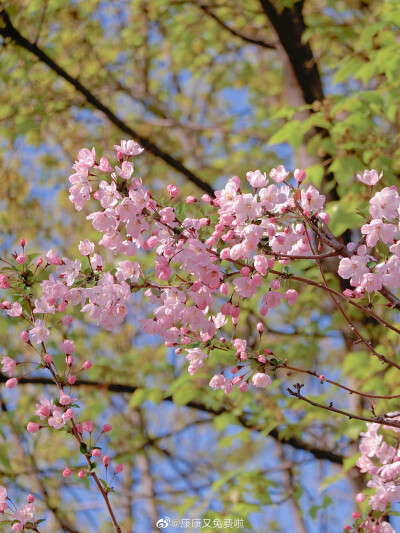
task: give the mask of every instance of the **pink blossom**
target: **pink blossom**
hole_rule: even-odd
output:
[[[256,170],[254,171],[250,171],[246,173],[246,177],[249,183],[255,188],[259,188],[264,187],[268,184],[268,180],[266,177],[266,173],[262,174],[260,170]]]
[[[10,288],[10,284],[8,280],[8,277],[4,274],[0,274],[0,288],[2,289],[6,289]]]
[[[94,243],[90,241],[87,239],[83,240],[85,241],[80,241],[80,243],[78,246],[79,252],[84,256],[88,256],[93,253],[94,249]]]
[[[318,191],[314,186],[310,185],[307,190],[301,189],[301,199],[303,210],[310,212],[315,211],[322,211],[325,200],[325,195],[320,195]]]
[[[93,166],[95,162],[96,156],[95,148],[92,148],[91,152],[89,149],[88,149],[84,148],[79,151],[78,156],[78,160],[79,164],[89,168]]]
[[[94,165],[94,168],[97,169],[101,170],[103,172],[112,172],[113,170],[107,158],[103,157],[101,157],[100,160],[100,164],[98,165]]]
[[[214,390],[216,390],[222,387],[224,384],[226,380],[226,379],[222,374],[218,374],[214,376],[213,377],[209,383],[209,386]]]
[[[400,204],[400,198],[398,193],[396,189],[391,187],[387,187],[378,192],[374,196],[370,201],[370,214],[373,219],[382,219],[384,218],[388,221],[392,221],[393,219],[398,217],[398,211]]]
[[[357,179],[361,182],[372,187],[382,178],[383,174],[383,171],[379,176],[376,170],[372,169],[373,170],[365,170],[362,176],[360,173],[356,174]]]
[[[124,161],[121,166],[122,168],[117,167],[116,165],[115,169],[117,173],[121,178],[125,180],[129,180],[131,177],[134,169],[134,165],[130,162]]]
[[[114,144],[114,148],[119,152],[126,155],[131,156],[135,156],[141,154],[144,150],[145,149],[141,148],[139,144],[132,140],[130,140],[126,141],[122,140],[120,146]]]
[[[267,386],[272,384],[272,380],[271,379],[267,374],[259,372],[257,372],[252,378],[252,384],[254,387],[261,388],[266,388]]]
[[[66,354],[68,354],[68,355],[74,352],[75,348],[74,341],[70,340],[66,340],[61,343],[59,343],[59,349]]]
[[[22,307],[19,302],[13,302],[10,309],[7,312],[7,314],[11,317],[17,317],[21,316],[23,312]]]
[[[48,264],[57,265],[61,265],[62,263],[61,259],[54,251],[50,249],[45,256],[45,258]]]
[[[1,361],[2,367],[2,372],[10,377],[12,376],[17,363],[16,362],[15,360],[7,356],[4,356]]]
[[[289,174],[290,173],[286,171],[284,166],[283,165],[279,165],[276,169],[274,168],[270,171],[269,176],[276,182],[282,182],[286,179]]]
[[[394,241],[394,236],[396,231],[396,227],[392,224],[387,224],[383,223],[382,219],[373,219],[370,224],[363,225],[361,228],[361,233],[367,235],[366,242],[368,246],[375,246],[379,239],[385,243],[390,243]]]

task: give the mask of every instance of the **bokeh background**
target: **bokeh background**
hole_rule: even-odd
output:
[[[368,203],[368,192],[353,176],[366,167],[384,171],[384,186],[398,183],[400,126],[400,3],[396,0],[109,0],[8,0],[0,2],[0,255],[10,255],[21,238],[26,238],[28,253],[54,249],[61,255],[76,256],[78,240],[95,237],[85,211],[76,214],[68,199],[68,175],[79,148],[94,146],[99,154],[111,156],[113,145],[132,137],[147,148],[136,164],[136,172],[155,195],[163,195],[168,182],[180,185],[182,199],[188,194],[199,196],[221,186],[228,177],[259,168],[263,171],[282,163],[289,169],[306,168],[309,179],[330,199],[331,230],[345,241],[356,237]],[[82,360],[89,356],[95,364],[78,387],[83,418],[111,422],[115,429],[103,444],[114,460],[126,465],[112,501],[126,532],[155,531],[158,518],[244,519],[244,525],[230,531],[336,533],[351,520],[355,495],[366,482],[354,467],[357,456],[357,439],[365,424],[310,408],[288,396],[284,388],[301,379],[315,399],[368,415],[370,404],[321,384],[280,372],[268,392],[225,395],[207,388],[216,361],[194,376],[188,376],[184,359],[141,332],[138,321],[151,311],[140,295],[135,293],[126,323],[115,333],[104,332],[77,315],[72,335]],[[61,477],[65,465],[79,465],[80,458],[62,431],[28,436],[25,430],[38,396],[55,394],[53,389],[40,374],[10,392],[0,387],[0,483],[12,490],[16,500],[31,491],[37,496],[37,507],[47,519],[42,531],[80,533],[113,531],[94,488]],[[271,313],[265,318],[265,346],[295,365],[318,370],[368,393],[395,394],[400,392],[398,376],[366,355],[326,296],[302,287],[298,305]],[[348,311],[360,329],[386,356],[395,359],[399,348],[391,334],[353,310]],[[18,337],[19,327],[0,317],[1,355],[30,357]],[[257,303],[249,301],[238,334],[256,344]],[[311,278],[319,279],[315,266],[300,261],[295,268]],[[334,275],[338,262],[328,260],[325,265],[332,286],[341,289]],[[381,401],[374,409],[379,414],[399,407]],[[382,306],[377,309],[395,322],[400,317]],[[154,258],[149,253],[139,259],[150,270]],[[111,266],[116,258],[101,250]]]

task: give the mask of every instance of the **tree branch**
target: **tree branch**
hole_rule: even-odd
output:
[[[250,44],[256,45],[268,49],[276,49],[275,45],[266,42],[262,40],[252,38],[241,33],[232,28],[227,24],[212,11],[208,5],[202,4],[198,4],[198,7],[217,23],[221,27],[226,30],[231,34]]]
[[[146,150],[164,161],[169,166],[183,175],[190,181],[207,193],[213,195],[214,191],[212,187],[196,175],[180,161],[161,149],[154,143],[131,128],[109,108],[105,105],[77,79],[72,76],[52,59],[40,48],[35,44],[26,39],[13,25],[5,9],[1,9],[0,14],[5,26],[0,28],[0,34],[4,39],[8,38],[18,46],[30,52],[59,76],[65,80],[86,98],[87,102],[100,111],[119,129],[141,144]]]
[[[317,459],[322,460],[326,460],[339,465],[343,465],[344,456],[328,450],[319,448],[301,440],[300,438],[294,436],[288,437],[280,435],[278,429],[274,428],[269,432],[269,436],[280,443],[289,445],[295,449],[308,452]],[[78,380],[74,386],[90,387],[109,392],[126,393],[134,393],[138,388],[130,385],[111,383],[103,383],[87,380]],[[191,401],[186,404],[187,407],[214,415],[219,415],[228,411],[223,407],[216,409],[195,401]],[[49,378],[43,377],[28,377],[19,379],[19,384],[55,385],[53,381]],[[238,419],[242,426],[248,429],[260,432],[262,428],[258,428],[251,424],[243,414]],[[4,383],[9,378],[0,373],[0,383]],[[172,396],[166,396],[163,401],[173,402]]]

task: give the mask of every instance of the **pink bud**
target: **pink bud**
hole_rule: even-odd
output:
[[[73,418],[74,414],[73,410],[70,408],[68,409],[67,409],[63,415],[63,417],[65,420],[69,420]]]
[[[320,382],[321,381],[324,381],[326,379],[324,375],[322,373],[319,377]]]
[[[7,379],[6,384],[5,382],[6,388],[11,389],[15,387],[18,383],[18,381],[16,378],[12,378],[8,380]]]
[[[322,221],[323,223],[328,224],[330,219],[330,218],[329,214],[324,212],[320,212],[319,214],[318,212],[318,216]]]
[[[77,379],[75,375],[71,375],[68,379],[69,386],[70,384],[71,386],[75,384],[76,380]]]
[[[361,514],[357,512],[353,512],[352,514],[352,518],[355,519],[357,519],[361,517]]]
[[[266,361],[266,357],[262,355],[259,355],[257,358],[257,360],[261,363],[265,363]]]
[[[67,355],[69,355],[73,353],[75,349],[74,341],[66,339],[68,340],[66,340],[59,344],[59,349],[65,353]]]
[[[111,431],[112,430],[112,426],[109,424],[104,424],[102,427],[102,429],[103,433],[107,433]]]
[[[39,424],[31,422],[29,422],[27,426],[27,429],[29,433],[33,434],[39,431],[40,427]]]
[[[85,477],[85,473],[82,469],[80,472],[79,470],[78,476],[81,480],[82,479]]]
[[[88,361],[85,361],[82,366],[83,369],[86,370],[90,369],[92,367],[92,363],[89,359]]]
[[[115,468],[115,474],[117,474],[123,471],[123,465],[121,464],[117,464]]]
[[[170,198],[175,198],[179,193],[179,189],[176,185],[170,184],[168,186],[167,184],[167,189],[170,195]]]
[[[257,324],[257,330],[260,335],[263,333],[264,327],[262,323],[260,322],[258,323]]]
[[[220,253],[220,258],[223,260],[225,260],[229,258],[230,256],[230,248],[224,248]]]
[[[27,259],[24,253],[21,253],[21,254],[17,256],[16,261],[19,264],[23,264],[25,263]]]
[[[365,501],[366,497],[366,495],[362,493],[358,493],[356,496],[356,502],[361,503]]]
[[[285,294],[286,299],[289,305],[291,305],[295,304],[298,298],[298,294],[296,290],[292,289],[289,289]]]
[[[64,312],[68,305],[68,302],[66,301],[62,301],[57,308],[57,311],[60,312]]]
[[[237,306],[233,308],[232,313],[232,317],[234,318],[238,318],[240,314],[240,308]]]
[[[220,289],[221,294],[226,295],[228,294],[229,290],[229,288],[227,284],[225,283],[221,283],[219,291]]]
[[[238,388],[239,388],[239,391],[243,392],[243,393],[247,391],[248,387],[248,383],[246,382],[242,382]]]
[[[279,290],[280,286],[281,286],[279,280],[277,279],[275,279],[271,281],[270,285],[272,290]]]
[[[106,455],[103,458],[103,463],[106,468],[107,468],[110,462],[110,457]]]
[[[25,247],[26,242],[25,239],[21,239],[20,243],[22,247]]]
[[[180,355],[182,352],[182,348],[178,347],[180,348],[176,348],[175,350],[175,354],[177,355]]]
[[[33,503],[35,501],[35,497],[31,494],[29,494],[27,498],[28,503]]]
[[[72,316],[68,315],[65,315],[62,319],[62,323],[67,326],[71,324],[73,320]]]
[[[240,272],[243,277],[248,277],[248,276],[250,272],[250,268],[246,266],[241,268]]]
[[[240,351],[240,359],[243,360],[247,360],[248,356],[246,352],[242,351],[241,353]]]
[[[67,366],[71,367],[73,365],[74,361],[74,357],[69,355],[65,357],[65,359]]]
[[[93,457],[100,457],[101,455],[101,450],[97,448],[96,448],[92,450],[91,455]]]
[[[204,194],[201,198],[205,203],[210,204],[211,204],[212,200],[211,196],[207,194]]]
[[[298,183],[299,184],[303,182],[306,178],[306,173],[304,170],[296,169],[294,172],[294,177]]]
[[[351,531],[352,527],[350,525],[346,525],[344,528],[344,530],[349,531]]]
[[[36,266],[39,267],[42,265],[43,261],[44,260],[40,257],[38,257],[36,261]]]
[[[188,204],[192,204],[197,202],[197,198],[193,196],[188,196],[185,201],[187,205]]]
[[[92,421],[86,421],[85,423],[84,421],[83,428],[84,430],[90,433],[92,433],[94,428],[94,425]]]
[[[29,342],[29,332],[25,330],[21,332],[20,337],[23,342]]]
[[[53,357],[49,354],[45,354],[44,359],[44,361],[48,364],[52,363],[53,361]]]
[[[63,472],[63,477],[69,477],[72,473],[71,469],[68,467],[66,467]]]
[[[76,429],[78,432],[78,433],[82,434],[83,432],[83,428],[81,423],[77,423],[76,425]]]

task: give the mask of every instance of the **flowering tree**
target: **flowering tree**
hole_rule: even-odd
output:
[[[214,195],[204,194],[201,199],[189,195],[180,205],[178,186],[167,185],[168,198],[156,200],[139,177],[134,177],[134,159],[144,151],[135,141],[123,141],[115,147],[117,161],[114,166],[106,157],[97,158],[95,150],[81,149],[70,179],[70,199],[78,212],[90,201],[91,211],[87,218],[101,237],[96,244],[87,238],[78,245],[80,259],[61,257],[53,249],[41,254],[25,254],[26,241],[21,240],[21,249],[2,261],[0,286],[9,296],[0,306],[19,325],[21,342],[30,347],[26,359],[2,357],[2,372],[8,376],[5,386],[16,391],[18,383],[34,372],[46,373],[57,387],[57,396],[37,398],[36,410],[31,409],[27,433],[65,431],[82,455],[85,464],[66,464],[58,475],[77,480],[91,479],[99,491],[116,533],[122,531],[118,518],[118,500],[110,498],[124,465],[112,462],[104,449],[113,426],[105,422],[99,427],[79,416],[80,399],[74,388],[80,373],[97,365],[78,351],[68,333],[75,322],[71,312],[75,306],[95,323],[110,332],[119,328],[127,315],[132,293],[142,292],[151,307],[151,317],[138,320],[145,334],[162,336],[165,345],[190,363],[187,370],[192,376],[205,367],[210,374],[210,394],[221,388],[225,394],[252,394],[255,389],[264,389],[267,396],[275,381],[285,379],[287,394],[306,404],[368,423],[368,432],[361,432],[360,455],[356,466],[371,477],[367,484],[373,491],[362,511],[353,513],[354,525],[343,524],[345,531],[394,532],[387,519],[391,506],[399,497],[400,453],[396,434],[400,429],[400,414],[380,407],[379,400],[392,401],[400,395],[376,394],[366,387],[352,388],[268,347],[263,318],[281,305],[296,306],[303,286],[327,294],[345,321],[356,342],[364,346],[369,356],[397,373],[400,364],[371,342],[347,312],[353,307],[397,335],[400,331],[393,323],[393,313],[400,308],[395,292],[400,288],[400,246],[398,240],[400,199],[396,186],[381,187],[383,176],[372,169],[356,176],[369,195],[369,206],[358,240],[345,245],[331,233],[324,195],[308,183],[305,170],[294,170],[293,178],[282,165],[268,173],[248,171],[245,182],[235,175]],[[293,374],[311,376],[321,387],[327,384],[372,402],[369,415],[330,403],[320,403],[303,390],[304,384],[284,377]],[[35,513],[32,493],[20,510],[9,497],[6,486],[0,488],[1,515],[14,531],[41,530],[41,521]],[[256,307],[258,342],[251,342],[240,334],[242,311],[249,301]],[[349,280],[346,289],[336,290],[325,271],[324,261],[337,259],[335,280]],[[155,249],[154,265],[144,269],[145,256]],[[310,264],[317,267],[319,282],[307,275]],[[367,496],[361,491],[355,498],[361,505]],[[110,254],[106,263],[101,252]]]

